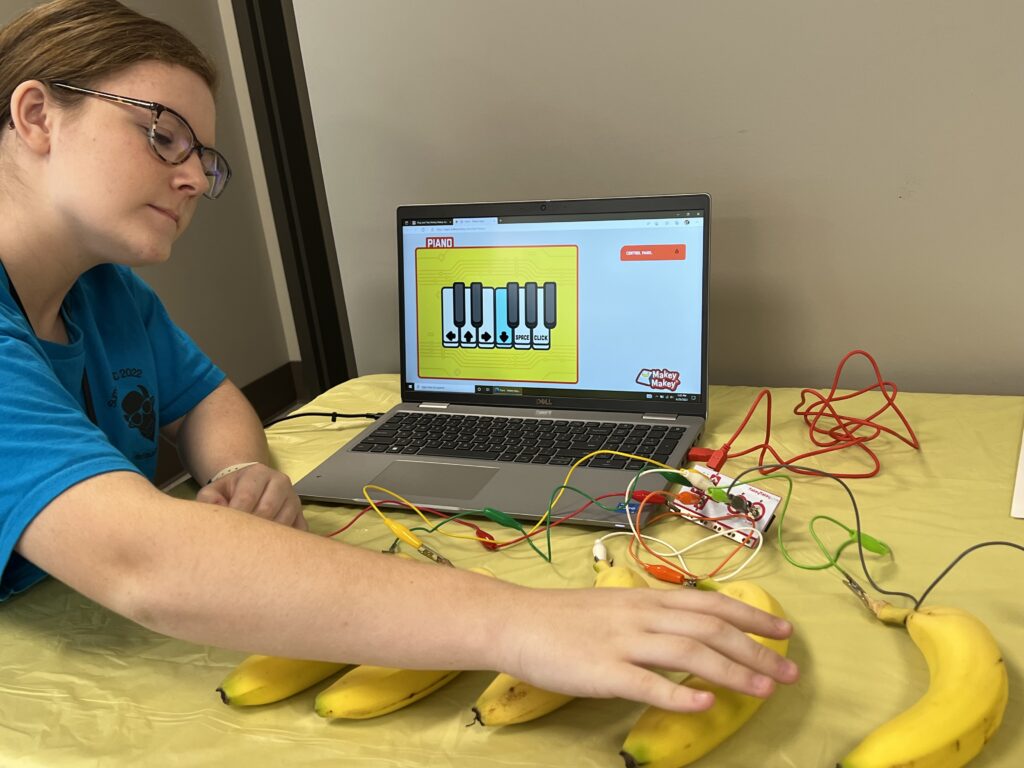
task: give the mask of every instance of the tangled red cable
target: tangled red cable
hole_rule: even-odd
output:
[[[881,466],[877,456],[867,444],[885,433],[916,449],[920,447],[917,437],[903,413],[896,404],[897,385],[884,379],[874,358],[865,351],[857,349],[848,353],[839,363],[828,394],[807,388],[801,390],[800,402],[794,409],[794,414],[801,416],[808,427],[810,440],[818,448],[785,460],[771,444],[772,394],[767,388],[759,392],[738,428],[724,445],[716,450],[697,448],[689,450],[687,461],[702,461],[718,472],[726,461],[758,451],[758,464],[775,463],[786,467],[826,453],[857,447],[872,462],[872,468],[863,472],[832,472],[835,476],[843,478],[864,478],[876,476]],[[851,393],[836,395],[845,364],[854,356],[861,356],[869,362],[875,374],[875,383]],[[762,400],[766,405],[766,423],[763,442],[731,454],[733,444],[746,427]],[[857,398],[876,390],[884,397],[884,404],[865,418],[840,414],[834,404],[842,402],[849,404]],[[902,434],[876,421],[881,415],[891,410],[907,430]],[[791,467],[790,471],[801,474],[812,474]],[[769,454],[774,462],[765,462]],[[765,469],[762,474],[776,471]]]

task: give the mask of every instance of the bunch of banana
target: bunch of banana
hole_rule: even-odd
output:
[[[486,726],[499,726],[528,722],[548,714],[572,700],[573,696],[547,691],[505,673],[499,673],[485,690],[481,693],[472,709],[476,722]],[[624,566],[614,566],[606,560],[597,560],[594,567],[597,572],[594,586],[627,588],[648,587],[647,582],[634,570]]]
[[[888,603],[869,599],[868,604],[883,622],[904,625],[926,661],[931,679],[927,691],[915,704],[871,733],[838,764],[837,768],[893,768],[897,766],[920,768],[959,768],[978,755],[1000,725],[1008,700],[1008,677],[1005,663],[992,635],[985,625],[972,615],[959,609],[944,607],[923,608],[915,611],[895,608]]]
[[[337,672],[347,665],[338,663],[301,660],[253,654],[241,662],[221,683],[217,690],[225,704],[237,706],[256,706],[280,701],[306,689]]]
[[[699,677],[691,676],[686,681],[687,687],[714,692],[716,701],[708,710],[697,712],[676,712],[650,707],[644,711],[627,736],[620,753],[628,768],[677,768],[688,765],[712,750],[746,723],[763,703],[763,699],[743,694],[711,683]],[[753,582],[741,581],[720,584],[707,579],[697,582],[697,588],[715,590],[784,619],[784,612],[774,597]],[[785,656],[788,649],[788,639],[778,640],[749,635],[756,641]]]
[[[216,690],[224,703],[236,706],[254,706],[278,702],[304,690],[329,677],[348,665],[342,663],[311,661],[263,655],[252,655],[243,660],[224,680]],[[391,553],[403,558],[412,559],[408,554],[396,550]]]

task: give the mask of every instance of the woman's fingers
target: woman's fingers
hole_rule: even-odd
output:
[[[302,530],[309,530],[302,512],[302,505],[289,479],[286,475],[261,464],[255,464],[225,477],[201,490],[200,494],[206,493],[206,499],[197,494],[197,500],[223,504],[258,517]]]
[[[796,674],[795,665],[732,627],[728,633],[737,633],[744,642],[703,642],[691,636],[672,634],[648,634],[635,642],[630,661],[643,667],[674,669],[682,668],[711,682],[752,696],[765,697],[774,691],[775,681],[792,682]]]
[[[685,683],[680,684],[650,670],[635,666],[625,665],[614,674],[609,682],[614,686],[611,695],[621,698],[641,701],[663,709],[684,712],[692,712],[706,710],[712,706],[715,699],[714,694],[689,687]]]
[[[606,590],[598,589],[533,592],[526,614],[512,609],[511,634],[503,636],[507,671],[542,686],[575,695],[599,697],[617,696],[671,709],[688,710],[710,707],[711,698],[666,679],[651,669],[689,672],[710,682],[750,695],[767,697],[778,683],[792,683],[799,677],[796,665],[747,635],[749,631],[766,637],[787,638],[793,629],[788,622],[721,595],[686,588],[677,590]],[[574,649],[570,656],[555,650]]]

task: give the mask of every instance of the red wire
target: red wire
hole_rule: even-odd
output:
[[[463,519],[454,521],[474,529],[480,538],[480,543],[487,549],[494,550],[504,548],[521,542],[532,536],[540,534],[546,530],[546,526],[539,528],[534,532],[505,542],[495,543],[493,535],[471,522]],[[589,501],[577,509],[552,521],[550,527],[554,527],[580,514],[590,506],[598,501],[613,497],[620,497],[624,494],[620,492],[613,492],[604,494]],[[324,535],[328,537],[332,537],[347,530],[364,514],[373,508],[366,505],[355,517],[342,527]],[[406,506],[402,502],[391,499],[374,502],[379,506]],[[418,507],[422,511],[442,517],[451,517],[446,513],[427,507]]]
[[[649,494],[640,502],[634,520],[636,535],[630,540],[629,551],[633,558],[642,566],[646,566],[638,557],[633,544],[639,540],[640,545],[651,555],[676,572],[681,573],[688,579],[695,578],[695,575],[679,565],[654,551],[647,543],[641,534],[642,530],[642,518],[645,505],[653,494]],[[653,523],[670,513],[664,513],[655,517]]]
[[[893,436],[915,449],[920,447],[917,437],[905,416],[895,402],[897,391],[895,383],[884,380],[875,359],[867,352],[858,349],[850,352],[840,361],[827,396],[811,388],[802,389],[800,402],[794,409],[794,414],[802,417],[808,426],[810,441],[820,448],[784,459],[771,444],[772,394],[767,388],[759,392],[739,426],[722,448],[726,460],[740,457],[759,450],[758,463],[765,464],[768,453],[778,463],[798,474],[815,474],[790,467],[807,459],[842,449],[859,448],[870,461],[873,468],[863,472],[831,472],[838,478],[864,478],[876,476],[881,466],[879,458],[866,444],[884,433]],[[870,363],[875,375],[875,383],[849,394],[837,395],[838,386],[845,364],[855,356],[862,356]],[[763,441],[736,453],[731,452],[731,446],[747,426],[762,399],[766,404],[766,423]],[[851,400],[877,389],[884,396],[885,404],[866,417],[862,418],[840,414],[832,404]],[[906,436],[875,421],[876,417],[891,409],[906,429]],[[827,428],[820,423],[823,419],[833,421],[835,425]],[[857,435],[863,429],[870,431],[867,435]],[[807,403],[810,397],[816,398],[816,402]],[[774,470],[760,470],[766,475]]]
[[[612,492],[604,494],[586,502],[586,503],[574,511],[560,517],[552,520],[550,527],[554,527],[580,514],[593,504],[604,499],[614,497],[621,497],[625,494]],[[544,526],[529,534],[524,535],[508,541],[498,544],[496,548],[504,548],[524,541],[529,537],[537,535],[545,531],[548,526]]]
[[[325,537],[332,537],[345,531],[349,528],[364,514],[373,508],[367,505],[351,520],[342,527],[334,531],[324,534]],[[471,522],[463,519],[454,521],[474,529],[477,533],[485,539],[493,541],[493,537],[490,533]],[[375,501],[378,506],[394,506],[405,507],[406,505],[398,500],[390,499]],[[419,509],[424,512],[446,518],[451,516],[434,508],[424,507],[420,506]],[[480,542],[486,546],[485,540]]]

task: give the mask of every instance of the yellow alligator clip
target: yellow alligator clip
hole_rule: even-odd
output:
[[[402,524],[384,516],[382,519],[387,526],[395,535],[399,539],[412,547],[425,557],[441,565],[453,566],[453,563],[439,553],[429,547],[425,544],[410,530]]]

